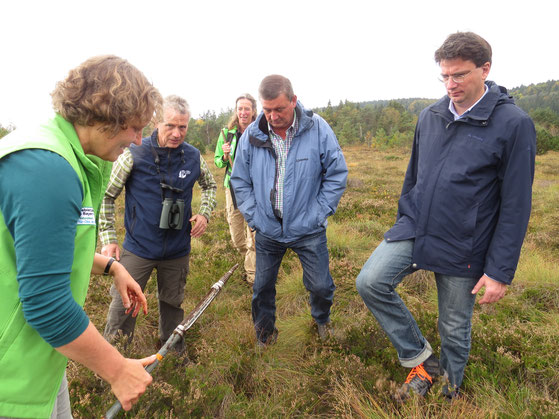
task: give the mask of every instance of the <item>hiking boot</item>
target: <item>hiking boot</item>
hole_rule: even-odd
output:
[[[449,384],[445,384],[442,388],[442,393],[444,397],[444,398],[447,402],[451,402],[455,400],[463,398],[461,397],[463,396],[459,393],[459,389],[454,387]]]
[[[251,287],[254,285],[255,277],[255,273],[253,272],[251,273],[246,273],[245,280]]]
[[[275,327],[273,331],[273,332],[264,339],[266,340],[261,340],[258,336],[257,338],[256,345],[257,349],[261,350],[266,348],[267,346],[272,345],[277,341],[278,331]]]
[[[330,338],[332,333],[331,326],[330,322],[329,321],[323,324],[317,324],[317,330],[319,338],[323,342]]]
[[[400,401],[404,401],[410,397],[414,393],[422,397],[424,397],[430,389],[435,381],[440,377],[447,377],[447,374],[440,364],[438,359],[432,354],[428,359],[421,364],[413,368],[410,372],[405,382],[397,392],[395,397]]]

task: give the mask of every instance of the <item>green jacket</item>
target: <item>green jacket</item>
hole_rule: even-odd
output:
[[[226,168],[224,183],[224,187],[229,188],[229,182],[232,170],[232,168],[229,161],[223,161],[223,154],[222,146],[226,140],[231,142],[231,160],[234,164],[234,159],[237,143],[240,137],[240,133],[238,133],[238,127],[234,127],[233,129],[229,130],[225,128],[221,130],[216,146],[214,158],[215,165],[219,168]]]
[[[22,310],[22,305],[18,295],[18,288],[14,242],[0,211],[0,406],[0,416],[27,418],[46,418],[50,417],[67,362],[67,359],[41,338],[37,332],[25,321]],[[104,192],[111,164],[93,156],[86,156],[72,124],[57,115],[37,131],[31,134],[17,130],[0,140],[0,159],[8,154],[24,149],[38,148],[55,152],[67,160],[77,174],[82,184],[84,196],[82,203],[82,215],[76,229],[74,257],[70,279],[72,294],[77,303],[83,306],[86,297],[96,245],[98,211]],[[93,210],[94,217],[86,217]]]

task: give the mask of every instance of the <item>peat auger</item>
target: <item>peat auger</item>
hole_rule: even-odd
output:
[[[182,339],[185,333],[196,321],[219,293],[238,266],[236,263],[231,269],[220,278],[217,282],[213,284],[210,290],[203,299],[175,329],[170,337],[160,349],[156,355],[156,360],[151,364],[145,367],[146,372],[151,373],[162,360],[170,349],[178,342]],[[122,407],[120,402],[116,401],[113,405],[107,412],[105,415],[105,419],[111,419],[119,412]]]

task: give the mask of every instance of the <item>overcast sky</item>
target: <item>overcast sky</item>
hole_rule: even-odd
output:
[[[559,78],[559,34],[556,23],[559,5],[555,0],[508,1],[492,0],[433,1],[275,0],[216,1],[212,0],[152,1],[135,0],[46,1],[4,0],[0,6],[0,124],[20,126],[49,117],[51,112],[50,95],[56,82],[64,78],[69,70],[95,54],[115,54],[127,59],[142,71],[164,95],[177,94],[188,100],[195,118],[207,110],[221,111],[234,106],[234,98],[246,91],[256,96],[259,83],[265,75],[279,73],[290,78],[299,99],[307,107],[325,106],[329,99],[335,106],[340,100],[361,101],[415,97],[439,98],[444,94],[443,86],[437,79],[440,70],[433,60],[433,53],[450,33],[471,30],[483,36],[493,47],[493,66],[489,78],[508,88]]]

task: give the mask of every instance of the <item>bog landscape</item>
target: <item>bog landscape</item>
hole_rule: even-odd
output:
[[[414,398],[401,405],[392,398],[393,391],[405,380],[408,370],[400,367],[393,347],[355,290],[355,279],[362,266],[395,219],[399,194],[409,157],[413,131],[419,111],[434,101],[415,99],[357,104],[346,102],[316,110],[334,127],[349,167],[348,185],[335,215],[330,218],[327,232],[331,272],[337,287],[332,311],[333,335],[326,343],[319,340],[310,313],[307,292],[302,283],[302,270],[296,254],[288,252],[281,267],[277,287],[278,342],[264,350],[257,350],[251,317],[251,290],[238,269],[211,305],[187,333],[185,354],[170,353],[153,372],[154,382],[129,413],[120,413],[120,417],[151,418],[246,418],[303,417],[315,418],[482,417],[558,417],[559,409],[559,82],[553,81],[511,90],[518,103],[535,121],[538,137],[532,213],[516,276],[505,297],[495,305],[476,306],[473,319],[471,356],[465,374],[462,398],[449,403],[440,394],[438,386],[424,399]],[[224,208],[223,171],[213,165],[213,149],[221,127],[225,126],[228,115],[209,112],[191,122],[187,141],[200,148],[218,184],[218,205],[204,236],[193,241],[184,308],[188,314],[223,274],[242,259],[231,244]],[[73,415],[82,418],[102,417],[115,400],[107,384],[84,367],[70,361],[68,375]],[[438,354],[436,285],[432,273],[419,271],[404,281],[398,290]],[[127,357],[142,358],[156,352],[158,320],[156,281],[150,281],[146,290],[150,312],[139,316],[133,343],[122,350]],[[109,300],[110,277],[92,276],[85,310],[100,331],[104,329]],[[123,237],[123,196],[117,202],[120,241]],[[198,209],[200,193],[197,187],[192,210]]]

